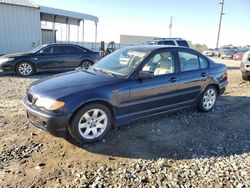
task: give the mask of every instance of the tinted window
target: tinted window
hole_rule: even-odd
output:
[[[200,66],[201,69],[205,69],[208,68],[208,60],[205,58],[201,56],[199,56]]]
[[[174,72],[174,66],[175,68],[174,60],[173,56],[171,52],[162,52],[155,55],[151,59],[143,68],[142,70],[145,71],[149,71],[153,72],[155,76],[161,75],[170,74]]]
[[[161,45],[175,45],[174,41],[159,41],[158,44]]]
[[[63,52],[62,46],[54,46],[53,45],[52,50],[53,48],[52,53],[58,53],[56,54],[60,53],[64,53]]]
[[[178,43],[177,44],[180,46],[189,47],[188,43],[186,43],[188,42],[184,40],[180,40],[176,42]]]
[[[47,54],[52,53],[53,50],[52,47],[48,47],[43,49],[39,52],[42,53],[43,53]]]
[[[62,46],[63,50],[62,49],[63,53],[74,53],[74,54],[78,53],[82,53],[82,52],[79,48],[72,46]]]
[[[193,70],[198,70],[200,66],[199,64],[199,60],[197,55],[191,53],[185,52],[178,52],[180,61],[181,71],[183,72]]]

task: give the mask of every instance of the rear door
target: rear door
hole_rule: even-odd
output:
[[[197,52],[190,49],[179,49],[177,50],[179,65],[179,92],[180,98],[182,102],[190,102],[195,101],[202,91],[206,85],[208,77],[208,60]]]
[[[84,54],[83,50],[82,50],[79,48],[75,46],[67,45],[63,45],[62,48],[63,53],[64,57],[64,63],[62,65],[62,69],[70,69],[78,67],[80,65],[82,57]]]

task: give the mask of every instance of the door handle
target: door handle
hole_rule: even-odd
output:
[[[200,74],[202,77],[206,77],[208,75],[204,72]]]
[[[169,80],[172,82],[176,82],[178,80],[177,77],[173,77]]]

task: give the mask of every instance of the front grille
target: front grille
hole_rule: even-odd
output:
[[[27,98],[29,103],[32,103],[33,99],[33,95],[30,93],[28,93]]]

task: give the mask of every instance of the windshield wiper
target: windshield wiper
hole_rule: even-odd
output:
[[[112,75],[110,76],[117,77],[117,75],[105,69],[97,68],[95,68],[93,67],[94,70],[97,70],[105,74]]]

